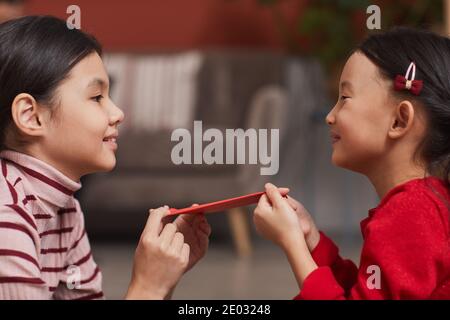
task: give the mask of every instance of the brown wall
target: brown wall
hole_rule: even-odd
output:
[[[282,43],[271,12],[268,8],[258,6],[256,0],[118,0],[28,0],[26,7],[26,14],[50,14],[63,18],[67,18],[66,9],[71,4],[78,4],[81,9],[81,23],[82,29],[95,35],[102,43],[107,50],[173,50],[195,48],[220,47],[252,47],[277,49],[282,48]],[[287,0],[279,7],[286,17],[294,17],[305,1],[295,0]]]

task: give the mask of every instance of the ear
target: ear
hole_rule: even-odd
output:
[[[400,102],[396,107],[393,116],[391,124],[388,132],[388,136],[393,139],[395,139],[404,136],[410,129],[412,127],[415,116],[415,111],[413,106],[410,101],[405,101]]]
[[[12,104],[12,117],[15,124],[20,133],[25,134],[29,136],[42,136],[44,132],[44,128],[43,123],[44,116],[42,108],[39,107],[35,99],[31,95],[24,93],[22,93],[16,96]]]

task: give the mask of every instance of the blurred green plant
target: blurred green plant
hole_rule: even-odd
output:
[[[366,12],[367,7],[372,4],[378,5],[381,9],[381,24],[382,30],[387,30],[395,25],[405,25],[429,28],[433,28],[437,24],[442,24],[443,18],[443,0],[400,0],[396,1],[380,0],[376,1],[362,0],[318,0],[306,1],[304,9],[300,11],[293,26],[289,25],[280,8],[280,4],[285,1],[303,1],[301,0],[256,0],[261,6],[271,10],[276,28],[278,29],[286,50],[293,54],[312,55],[320,59],[327,69],[333,68],[344,60],[351,49],[369,33],[373,31],[366,29],[366,20],[369,16]]]

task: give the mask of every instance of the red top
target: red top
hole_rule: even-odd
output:
[[[361,230],[364,241],[361,255],[359,269],[352,261],[342,259],[335,244],[321,232],[320,242],[311,254],[318,266],[305,280],[301,292],[294,299],[450,299],[450,249],[449,226],[450,190],[444,185],[444,181],[433,177],[423,179],[415,179],[394,188],[384,197],[376,208],[369,210],[369,217],[361,221]]]

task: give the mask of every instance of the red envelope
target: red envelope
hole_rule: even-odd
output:
[[[252,204],[256,204],[260,198],[265,192],[259,192],[237,197],[223,200],[185,208],[181,209],[170,208],[170,212],[169,215],[173,215],[195,213],[210,213],[214,212],[223,211],[232,208],[246,206]],[[285,191],[283,195],[284,197],[287,193]]]

